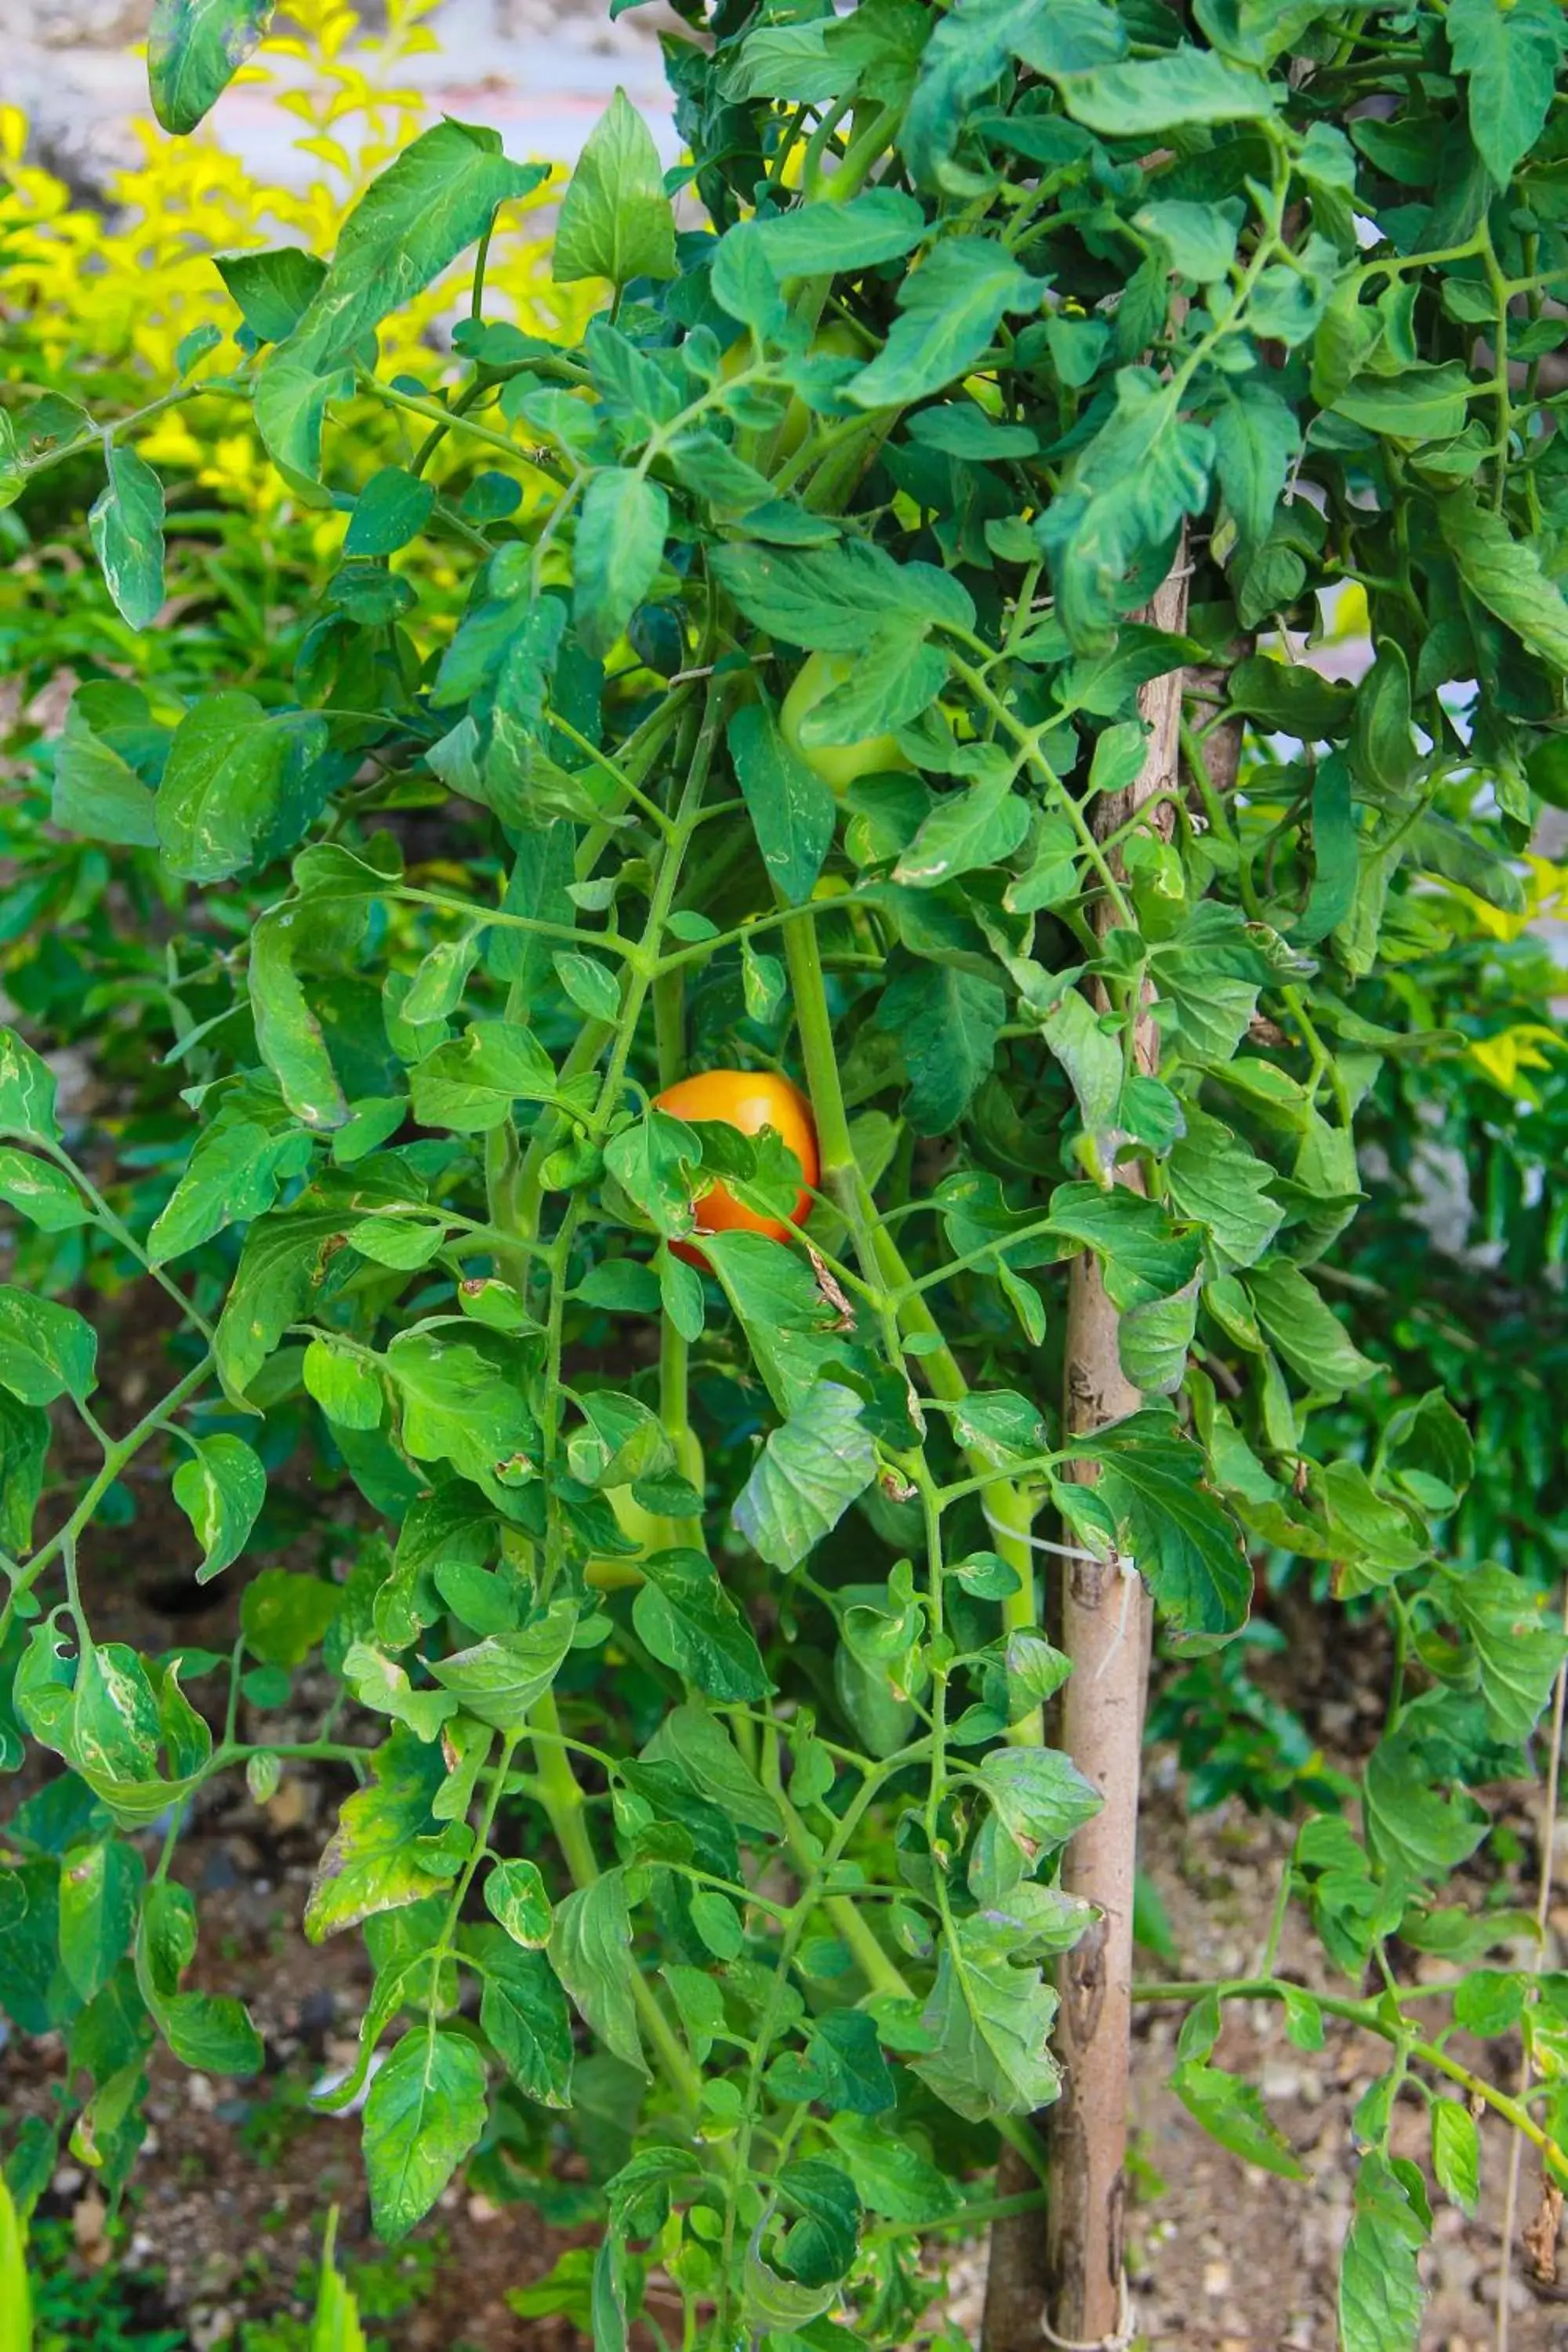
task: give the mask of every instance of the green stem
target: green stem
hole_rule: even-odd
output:
[[[939,1343],[920,1358],[921,1370],[938,1398],[959,1404],[968,1396],[967,1382],[877,1209],[857,1163],[838,1072],[834,1032],[815,925],[807,919],[786,921],[784,933],[797,1030],[818,1137],[822,1191],[834,1202],[848,1227],[879,1315],[889,1360],[902,1372],[905,1360],[901,1335]],[[1026,1493],[1000,1477],[989,1488],[987,1513],[997,1552],[1019,1579],[1019,1589],[1003,1603],[1004,1622],[1009,1632],[1038,1623],[1033,1552],[1028,1539],[1034,1510]],[[1035,1708],[1012,1727],[1009,1736],[1016,1744],[1044,1744],[1044,1717]],[[964,1447],[965,1457],[989,1482],[995,1467],[980,1448]]]
[[[1411,2032],[1402,2011],[1384,1996],[1370,2000],[1347,1999],[1314,1993],[1309,1996],[1322,2011],[1379,2036],[1461,2086],[1468,2096],[1486,2105],[1531,2142],[1560,2181],[1568,2185],[1568,2153],[1531,2116],[1519,2100],[1501,2091],[1435,2043]],[[1261,1978],[1210,1983],[1162,1982],[1132,1986],[1131,1998],[1136,2002],[1192,2002],[1212,1992],[1226,1999],[1285,2000],[1301,1995],[1303,1988],[1276,1979]],[[1422,1988],[1423,1996],[1441,1991],[1443,1988]]]
[[[11,1580],[11,1591],[0,1617],[0,1642],[5,1639],[18,1602],[68,1546],[73,1546],[92,1519],[102,1498],[134,1455],[211,1377],[214,1368],[210,1353],[177,1383],[122,1439],[112,1444],[99,1472],[84,1489],[80,1500],[61,1529],[41,1548],[30,1561],[15,1569]]]

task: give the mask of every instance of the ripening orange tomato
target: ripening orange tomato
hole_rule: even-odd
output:
[[[678,1081],[656,1098],[658,1107],[689,1124],[725,1123],[752,1137],[771,1126],[801,1163],[805,1185],[816,1186],[820,1172],[815,1124],[807,1099],[789,1080],[774,1073],[714,1069]],[[788,1229],[782,1222],[748,1208],[722,1185],[714,1185],[695,1203],[698,1233],[745,1231],[784,1240]],[[810,1194],[802,1189],[789,1221],[799,1225],[809,1213]],[[700,1251],[689,1244],[676,1244],[678,1253],[700,1268],[707,1264]]]

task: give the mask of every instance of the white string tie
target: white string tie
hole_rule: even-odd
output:
[[[1124,2270],[1119,2283],[1117,2330],[1113,2335],[1089,2339],[1069,2339],[1057,2333],[1046,2310],[1040,2314],[1040,2327],[1043,2339],[1059,2352],[1129,2352],[1136,2332],[1136,2313]]]

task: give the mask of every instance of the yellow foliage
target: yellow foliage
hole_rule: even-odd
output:
[[[77,204],[58,176],[25,160],[27,122],[18,108],[0,106],[0,383],[22,394],[58,390],[102,412],[135,406],[175,380],[177,346],[204,325],[231,335],[238,315],[213,264],[213,255],[289,243],[330,255],[345,215],[374,177],[427,123],[426,103],[400,73],[411,58],[437,46],[426,21],[436,0],[389,0],[384,34],[371,36],[344,0],[297,0],[237,80],[272,85],[279,103],[301,124],[293,146],[320,167],[301,188],[271,185],[253,176],[224,145],[224,105],[189,139],[170,138],[148,117],[134,125],[141,160],[110,174],[102,214]],[[258,444],[246,405],[216,395],[164,413],[136,443],[151,462],[190,472],[228,500],[265,513],[289,498]],[[489,251],[486,310],[542,332],[574,327],[582,307],[576,290],[552,287],[547,240],[529,218],[558,200],[558,173],[524,204],[509,207]],[[467,289],[468,266],[464,265],[393,316],[381,338],[386,370],[430,373],[430,356]],[[396,456],[397,428],[366,413],[364,471]],[[196,377],[233,367],[233,345],[200,363]],[[323,545],[336,543],[342,518],[322,517]],[[432,470],[438,476],[461,455],[447,449]]]
[[[1568,916],[1568,868],[1530,852],[1521,860],[1526,868],[1524,905],[1517,914],[1500,909],[1458,883],[1448,882],[1443,886],[1447,894],[1465,908],[1471,929],[1506,942],[1517,940],[1542,918]]]

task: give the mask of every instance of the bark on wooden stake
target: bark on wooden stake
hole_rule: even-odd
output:
[[[1062,1963],[1056,2047],[1065,2073],[1061,2100],[1040,2119],[1049,2136],[1049,2206],[1043,2231],[1037,2216],[1014,2217],[994,2228],[984,2324],[985,2352],[1024,2352],[1047,2341],[1042,2316],[1057,2337],[1081,2344],[1115,2340],[1122,2315],[1124,2167],[1128,2125],[1133,1894],[1140,1766],[1151,1622],[1147,1594],[1135,1572],[1124,1578],[1113,1565],[1064,1562],[1058,1639],[1074,1664],[1063,1695],[1058,1743],[1105,1796],[1103,1811],[1074,1834],[1064,1853],[1063,1885],[1097,1905],[1103,1917]],[[1079,1435],[1135,1411],[1142,1400],[1120,1370],[1117,1313],[1106,1296],[1096,1259],[1087,1252],[1070,1267],[1064,1409],[1067,1428]],[[1183,673],[1154,679],[1139,697],[1150,734],[1143,769],[1126,792],[1105,797],[1093,814],[1097,835],[1108,838],[1148,801],[1177,789]],[[1182,552],[1145,617],[1162,630],[1184,629],[1187,595],[1185,556]],[[1007,2147],[998,2171],[999,2194],[1034,2185],[1021,2158]],[[1159,1059],[1154,1021],[1143,1013],[1135,1043],[1139,1068],[1151,1072]],[[1147,822],[1168,839],[1173,824],[1174,806],[1168,797]],[[1139,1171],[1131,1163],[1117,1170],[1117,1181],[1138,1186]],[[1110,928],[1112,911],[1101,905],[1100,929]]]

